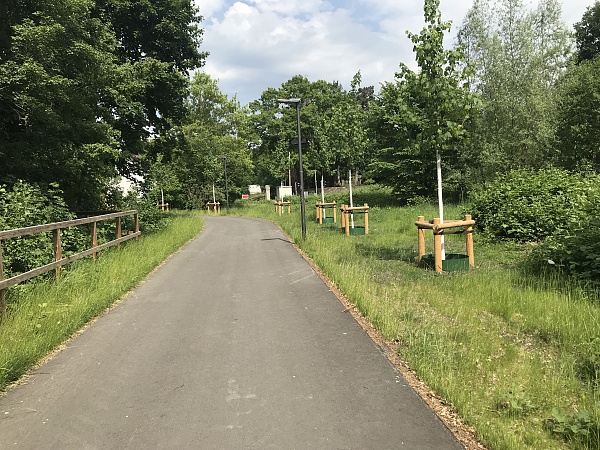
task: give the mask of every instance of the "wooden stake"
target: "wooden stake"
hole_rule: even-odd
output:
[[[92,238],[92,248],[97,247],[97,224],[96,222],[92,222],[92,232],[91,230]],[[97,257],[97,253],[95,252],[91,255],[93,255],[93,260],[95,261]]]
[[[0,324],[2,321],[2,319],[6,312],[6,300],[5,295],[6,289],[0,289]],[[1,282],[4,278],[3,270],[2,247],[2,242],[0,239],[0,280]]]
[[[54,248],[55,261],[59,261],[62,257],[61,239],[60,234],[60,229],[56,229],[52,231],[53,235],[53,250]],[[61,268],[56,266],[55,270],[55,274],[57,281],[60,277]]]
[[[466,252],[469,259],[469,266],[474,268],[474,260],[473,237],[473,225],[467,227],[466,232]],[[465,221],[472,221],[472,216],[467,214],[465,217]]]
[[[116,219],[116,227],[117,239],[120,239],[122,235],[121,223],[121,219],[122,218],[118,217]],[[119,243],[117,247],[119,251],[121,248],[121,243]]]

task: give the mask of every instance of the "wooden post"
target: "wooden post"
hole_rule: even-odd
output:
[[[442,236],[443,230],[438,230],[434,227],[439,226],[440,222],[440,218],[433,218],[434,231],[433,229],[434,237],[434,257],[435,271],[441,274],[442,270]]]
[[[368,212],[369,208],[367,203],[364,204],[365,211],[364,216],[365,230],[365,234],[368,234],[369,230],[368,225]]]
[[[320,207],[321,203],[320,202],[316,202],[316,221],[320,223],[321,225],[322,221],[320,213]]]
[[[473,238],[473,226],[468,226],[465,233],[466,237],[466,252],[469,259],[469,266],[474,268],[474,261]],[[465,217],[465,221],[469,221],[472,220],[472,216],[468,214]]]
[[[334,200],[333,205],[333,215],[334,223],[337,223],[336,210],[337,210],[336,206],[336,202]]]
[[[345,219],[346,221],[345,209],[346,205],[344,204],[342,204],[340,210],[341,208],[341,227],[345,229]]]
[[[0,324],[2,321],[2,319],[6,312],[6,296],[5,298],[6,289],[0,289]],[[2,240],[0,240],[0,280],[1,282],[4,278],[3,269],[2,246]]]
[[[139,220],[138,213],[135,213],[134,216],[135,229],[135,233],[138,233],[139,231]],[[136,241],[138,240],[139,236],[136,236]]]
[[[350,235],[350,221],[348,217],[349,213],[350,212],[346,211],[345,230],[346,237]]]
[[[418,227],[418,262],[421,263],[423,256],[424,258],[425,252],[425,230],[422,228]],[[424,216],[418,216],[417,222],[424,222],[425,220]]]
[[[52,229],[53,237],[53,250],[54,248],[55,261],[59,261],[62,257],[61,238],[60,233],[60,229]],[[60,277],[61,268],[56,266],[55,270],[55,274],[57,281]]]
[[[117,216],[116,221],[116,227],[117,239],[120,239],[122,236],[121,222],[121,218]],[[121,248],[121,243],[119,243],[117,247],[119,251]]]
[[[97,222],[92,222],[92,232],[91,230],[92,238],[92,248],[97,247]],[[93,255],[93,260],[96,260],[97,256],[97,253],[95,252],[91,255]]]

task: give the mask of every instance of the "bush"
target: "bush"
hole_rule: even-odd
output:
[[[0,186],[0,230],[6,230],[68,220],[75,218],[69,211],[65,202],[62,197],[63,193],[56,184],[50,185],[47,190],[22,182],[17,182],[10,191],[4,186]],[[5,275],[9,277],[35,268],[53,261],[54,255],[51,233],[42,233],[34,235],[5,240],[2,244]],[[77,251],[84,237],[77,230],[69,229],[61,233],[64,255]]]
[[[600,230],[591,225],[574,231],[573,234],[552,236],[532,250],[527,259],[527,264],[530,270],[537,273],[552,271],[557,271],[564,275],[575,278],[596,288],[600,288]]]
[[[125,199],[123,207],[126,209],[135,209],[138,211],[139,229],[145,234],[156,232],[161,230],[166,227],[171,216],[157,205],[160,200],[147,193],[141,196],[137,190],[132,190]],[[128,222],[134,220],[129,216],[124,223],[129,229],[133,229],[133,224]]]
[[[516,170],[498,177],[473,193],[470,208],[470,212],[475,220],[478,229],[497,238],[511,239],[521,242],[540,241],[551,235],[560,236],[581,229],[583,224],[587,223],[593,211],[594,204],[600,199],[599,176],[594,176],[583,178],[578,174],[574,174],[555,168],[540,171],[524,170]]]

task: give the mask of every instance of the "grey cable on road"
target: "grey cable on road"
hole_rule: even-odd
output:
[[[461,445],[416,394],[329,289],[276,226],[265,220],[229,217],[206,217],[203,232],[165,263],[123,301],[68,344],[66,348],[0,399],[0,449],[437,449],[461,449]]]

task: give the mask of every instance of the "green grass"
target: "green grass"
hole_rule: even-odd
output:
[[[175,212],[167,228],[160,232],[142,237],[137,241],[128,241],[120,251],[114,249],[101,252],[96,262],[88,259],[77,262],[62,273],[59,281],[48,279],[28,284],[9,291],[9,312],[0,325],[0,391],[4,390],[9,384],[17,380],[42,358],[70,337],[143,280],[150,272],[185,243],[200,232],[203,222],[201,214]]]
[[[600,394],[598,374],[600,367],[600,301],[597,295],[559,280],[527,277],[520,267],[527,247],[512,244],[487,242],[475,234],[475,270],[439,275],[416,266],[417,230],[414,223],[420,214],[429,219],[437,216],[437,207],[430,205],[407,207],[372,207],[369,218],[370,232],[368,236],[345,237],[337,226],[315,224],[314,204],[317,197],[307,197],[307,239],[302,242],[298,204],[293,206],[292,215],[277,216],[269,202],[237,203],[232,212],[274,220],[323,271],[385,338],[398,343],[398,352],[419,377],[454,407],[466,423],[474,427],[480,440],[493,449],[516,449],[600,448]],[[464,237],[455,235],[446,237],[447,253],[465,253]],[[448,206],[445,218],[461,219],[463,207]],[[428,252],[432,251],[433,237],[427,234]],[[553,408],[557,417],[563,415],[564,422],[553,421]]]

